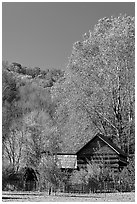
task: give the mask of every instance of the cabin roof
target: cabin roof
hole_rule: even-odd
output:
[[[112,142],[111,142],[109,138],[99,133],[98,132],[95,136],[94,134],[94,137],[79,149],[76,153],[77,155],[82,149],[86,148],[87,145],[92,142],[95,138],[96,137],[100,138],[103,142],[104,142],[113,150],[118,154],[123,156],[127,156],[127,154],[123,151],[116,145]]]

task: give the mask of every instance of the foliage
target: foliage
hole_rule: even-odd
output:
[[[120,15],[119,17],[104,18],[98,21],[93,30],[89,32],[89,34],[85,35],[83,41],[75,43],[73,47],[72,53],[64,78],[56,83],[53,88],[53,98],[57,104],[57,108],[55,117],[67,143],[71,137],[74,142],[76,137],[79,143],[85,136],[91,133],[93,129],[97,129],[104,134],[108,136],[109,135],[118,146],[129,153],[129,151],[134,152],[134,107],[135,101],[134,94],[135,82],[134,78],[135,72],[134,68],[135,64],[135,31],[134,18],[129,16],[124,16]],[[70,147],[73,145],[69,142]]]
[[[2,170],[2,190],[8,191],[9,189],[10,191],[17,190],[22,190],[23,188],[23,181],[22,183],[23,176],[22,172],[14,172],[14,169],[13,168],[9,166],[8,168],[6,167],[7,168],[3,167]]]
[[[94,163],[94,159],[93,161],[89,161],[87,165],[88,176],[89,180],[90,178],[94,178],[98,180],[99,180],[99,176],[101,172],[101,167],[100,169],[101,164],[99,162],[99,164],[95,162]]]
[[[69,180],[69,181],[72,185],[77,184],[86,184],[88,182],[87,175],[87,171],[84,169],[80,169],[79,171],[77,170],[74,171],[71,176]]]
[[[49,115],[42,111],[41,112],[37,111],[34,111],[26,117],[25,118],[24,120],[26,124],[26,127],[30,136],[26,138],[26,154],[28,158],[27,161],[31,165],[36,168],[40,162],[41,157],[43,152],[47,152],[52,154],[58,151],[59,151],[59,142],[61,146],[61,141],[59,141],[59,140],[59,136],[55,126],[53,124],[52,120],[51,120]]]
[[[53,85],[53,83],[57,81],[58,79],[64,75],[64,72],[62,70],[58,69],[52,69],[42,70],[38,67],[31,68],[29,67],[23,67],[21,64],[14,62],[10,65],[7,65],[7,69],[9,72],[13,72],[19,74],[27,76],[29,76],[34,79],[34,78],[45,79],[48,87],[54,86]]]
[[[55,192],[62,186],[66,184],[69,176],[69,175],[67,171],[63,171],[58,167],[57,162],[56,154],[48,154],[44,153],[43,156],[39,165],[40,179],[39,178],[40,184],[40,189],[46,189],[47,187],[47,183],[49,188],[52,187],[54,188]]]
[[[51,81],[55,82],[61,75],[62,71],[58,70],[46,71],[44,77],[39,77],[40,73],[45,73],[38,68],[31,69],[29,73],[28,69],[24,69],[20,64],[16,63],[11,64],[10,66],[7,62],[3,62],[3,103],[3,141],[3,171],[7,172],[9,168],[13,168],[12,169],[13,174],[17,175],[21,169],[27,166],[37,171],[39,165],[41,161],[41,156],[43,151],[48,151],[52,153],[57,151],[61,142],[59,139],[59,134],[52,118],[53,107],[51,99],[49,83],[51,84]],[[51,75],[47,76],[47,73],[51,73]]]
[[[19,117],[21,116],[21,110],[19,106],[18,108],[18,101],[20,97],[18,88],[16,85],[16,80],[13,74],[7,71],[8,63],[4,62],[3,61],[2,68],[2,127],[3,135],[2,133],[3,138],[3,142],[7,136],[9,132],[9,129],[14,119],[15,120]]]
[[[21,165],[22,159],[22,153],[24,145],[24,136],[25,132],[24,132],[22,127],[22,123],[18,121],[18,123],[14,123],[10,128],[10,135],[7,137],[3,143],[3,167],[8,169],[9,167],[12,168],[14,173],[18,173],[18,171]]]
[[[133,157],[132,160],[131,158],[127,167],[123,167],[125,168],[120,172],[119,176],[119,180],[120,182],[118,188],[121,191],[131,191],[135,190],[135,162]]]
[[[114,174],[113,173],[111,169],[103,165],[100,165],[100,163],[97,163],[93,161],[92,162],[88,162],[87,167],[85,169],[81,168],[80,170],[75,170],[72,174],[69,180],[70,186],[73,186],[75,189],[75,186],[79,185],[79,189],[82,185],[86,192],[88,188],[88,192],[95,192],[100,189],[102,192],[103,188],[105,190],[108,188],[105,186],[107,181],[110,182],[112,182],[112,178]]]

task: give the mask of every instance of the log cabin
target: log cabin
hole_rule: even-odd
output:
[[[128,158],[127,154],[126,154],[107,137],[99,133],[98,133],[94,135],[94,137],[76,151],[67,153],[57,153],[58,163],[59,167],[62,169],[67,169],[71,170],[75,169],[86,168],[88,161],[93,161],[93,160],[98,163],[100,163],[103,159],[103,161],[106,166],[107,166],[108,164],[111,169],[112,167],[115,172],[120,171],[125,167],[123,166],[127,166],[128,162]]]

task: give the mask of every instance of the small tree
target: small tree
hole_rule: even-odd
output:
[[[21,180],[22,179],[20,170],[21,170],[24,164],[24,156],[25,140],[25,135],[27,134],[23,127],[22,121],[20,120],[17,121],[15,121],[9,129],[9,136],[5,138],[5,139],[3,142],[3,147],[2,152],[3,150],[2,161],[2,178],[3,182],[2,185],[3,189],[7,186],[5,185],[9,185],[12,183],[14,184],[12,185],[18,189],[19,186],[18,185]]]
[[[56,194],[57,189],[58,189],[65,184],[68,177],[68,173],[66,172],[61,171],[61,170],[58,165],[58,161],[56,155],[50,154],[44,154],[39,165],[40,179],[40,188],[45,190],[46,189],[48,188],[49,192],[49,196],[51,193],[51,188],[53,191],[53,188]]]
[[[84,169],[80,169],[79,171],[77,170],[75,170],[72,174],[70,178],[70,180],[69,180],[72,185],[79,184],[87,184],[88,183],[88,179],[87,176],[88,172]]]

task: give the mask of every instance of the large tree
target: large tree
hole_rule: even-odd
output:
[[[73,47],[72,53],[67,68],[64,79],[63,78],[55,84],[53,91],[53,100],[55,100],[57,105],[57,110],[55,116],[65,141],[68,141],[67,146],[74,146],[75,142],[79,143],[92,132],[93,129],[97,129],[109,137],[124,150],[128,152],[134,152],[134,105],[135,101],[134,94],[135,83],[134,76],[135,72],[134,68],[135,64],[135,26],[134,17],[120,15],[119,17],[104,18],[98,21],[97,25],[95,25],[93,30],[83,36],[83,42],[76,42]],[[71,137],[73,137],[73,141],[71,145]]]

